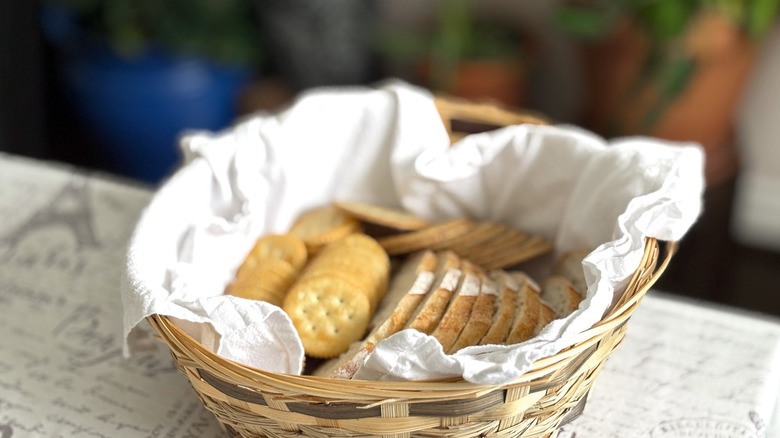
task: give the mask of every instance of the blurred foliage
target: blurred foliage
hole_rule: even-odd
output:
[[[586,43],[597,43],[611,37],[620,24],[630,23],[637,27],[649,38],[650,44],[640,73],[626,95],[625,100],[627,107],[636,97],[638,92],[652,86],[657,90],[658,95],[653,105],[644,115],[642,122],[643,129],[648,132],[656,125],[669,107],[688,87],[699,69],[700,57],[695,56],[696,48],[689,46],[696,41],[692,37],[704,16],[716,16],[748,38],[758,42],[770,31],[777,18],[780,0],[567,0],[557,11],[555,18],[560,29],[579,41]],[[719,35],[700,35],[705,39],[716,41]],[[612,126],[612,130],[620,132],[619,128]]]
[[[225,63],[248,65],[257,65],[261,59],[260,39],[255,14],[254,0],[46,0],[46,4],[65,8],[72,13],[79,26],[89,34],[101,38],[119,55],[129,57],[140,53],[153,45],[175,53],[201,56]]]
[[[564,3],[557,13],[556,19],[558,26],[569,34],[584,41],[597,41],[608,36],[616,24],[627,18],[638,24],[649,35],[658,40],[667,40],[681,35],[703,7],[716,11],[738,28],[742,29],[748,36],[758,39],[765,35],[771,28],[777,17],[780,0],[573,0]]]
[[[493,22],[485,22],[476,17],[468,0],[445,0],[440,2],[435,21],[423,30],[416,30],[380,27],[376,33],[376,49],[383,55],[397,62],[425,65],[430,68],[428,80],[430,86],[437,88],[447,88],[461,62],[467,60],[500,60],[511,59],[522,60],[521,35],[506,27]]]
[[[437,59],[452,62],[465,59],[478,59],[501,58],[509,56],[518,56],[519,36],[508,29],[493,23],[486,23],[477,19],[469,6],[469,2],[464,0],[447,0],[441,2],[435,22],[423,31],[418,30],[391,28],[378,28],[375,44],[381,53],[391,58],[403,60]]]

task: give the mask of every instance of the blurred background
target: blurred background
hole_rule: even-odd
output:
[[[702,217],[682,243],[680,252],[657,287],[678,294],[780,315],[780,91],[780,29],[777,18],[779,0],[485,0],[38,0],[3,0],[0,9],[0,152],[69,163],[154,187],[178,165],[177,137],[186,129],[221,130],[248,113],[283,109],[300,91],[319,86],[372,84],[387,78],[399,78],[434,91],[541,113],[556,122],[581,125],[607,138],[638,134],[700,143],[707,153],[705,209]]]

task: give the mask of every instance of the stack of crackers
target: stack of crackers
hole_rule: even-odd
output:
[[[399,210],[365,203],[339,202],[303,213],[286,234],[261,236],[238,270],[234,281],[225,292],[243,298],[263,300],[282,307],[290,317],[300,336],[307,356],[326,360],[313,374],[341,378],[352,378],[379,341],[404,329],[413,329],[434,336],[446,352],[451,354],[467,346],[520,343],[536,335],[552,320],[567,316],[578,308],[586,289],[581,263],[588,250],[577,251],[564,255],[541,285],[520,269],[520,264],[550,252],[553,246],[547,240],[496,222],[480,222],[462,218],[433,223]]]

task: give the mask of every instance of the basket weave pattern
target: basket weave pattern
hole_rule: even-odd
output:
[[[520,382],[501,386],[475,385],[459,379],[418,382],[387,382],[334,379],[273,373],[250,368],[220,357],[186,334],[165,316],[153,315],[147,318],[160,339],[169,346],[177,366],[188,379],[208,410],[212,412],[228,433],[235,437],[463,437],[555,437],[561,425],[575,418],[583,411],[588,393],[609,355],[625,336],[626,323],[646,292],[664,271],[677,248],[674,242],[663,243],[647,237],[642,261],[616,303],[600,322],[581,334],[572,346],[554,355],[536,361]],[[544,119],[535,116],[507,111],[490,105],[480,105],[439,98],[435,102],[453,142],[466,134],[521,123],[544,124]]]

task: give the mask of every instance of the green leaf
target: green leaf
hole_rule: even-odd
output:
[[[609,14],[591,8],[572,6],[566,6],[557,11],[555,17],[555,21],[558,27],[571,36],[588,41],[596,41],[605,37],[611,29],[612,20]]]
[[[640,12],[641,20],[652,35],[664,39],[670,39],[683,33],[695,11],[696,5],[695,1],[677,0],[656,0],[645,5]]]
[[[670,61],[661,72],[660,94],[657,100],[644,116],[642,127],[648,133],[654,128],[670,105],[683,93],[688,86],[697,66],[696,61],[691,58],[687,57]]]
[[[663,73],[661,90],[663,95],[667,98],[673,99],[679,96],[687,87],[696,69],[696,61],[692,58],[686,57],[670,64]]]
[[[393,28],[384,28],[376,30],[375,37],[373,46],[382,54],[392,59],[404,61],[417,61],[428,52],[428,38],[418,34],[411,30],[400,30]]]
[[[779,0],[752,0],[749,3],[746,21],[746,27],[749,35],[754,38],[760,38],[767,34],[777,20]]]

